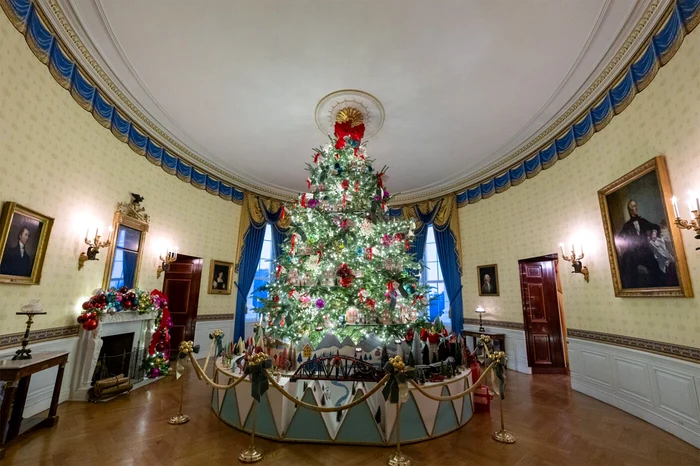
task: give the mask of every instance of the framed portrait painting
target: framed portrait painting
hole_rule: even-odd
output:
[[[5,202],[0,222],[0,283],[30,284],[39,284],[46,250],[53,223],[53,218],[48,217],[13,202]]]
[[[672,210],[670,184],[664,156],[658,156],[615,181],[598,192],[615,294],[619,297],[636,296],[665,296],[692,297],[693,293],[680,232],[669,214]]]
[[[214,260],[211,260],[210,266],[208,290],[208,294],[221,294],[230,295],[232,286],[233,274],[233,263]]]
[[[499,288],[497,264],[494,264],[477,266],[478,286],[478,290],[479,296],[499,296],[500,289]]]

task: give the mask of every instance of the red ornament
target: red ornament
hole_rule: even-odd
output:
[[[89,319],[91,320],[87,320],[83,325],[83,328],[87,331],[91,331],[97,328],[98,324],[97,320],[93,319]]]
[[[84,310],[88,310],[90,306],[90,302],[87,301],[82,304],[82,309]]]
[[[348,181],[347,179],[342,181],[341,185],[344,190],[348,190],[349,186],[349,179]]]
[[[165,344],[161,341],[155,345],[155,347],[156,351],[161,352],[164,350],[165,346]]]
[[[279,303],[280,299],[279,295],[274,295],[273,298],[273,302],[277,303],[278,301]]]
[[[354,276],[347,276],[345,277],[341,277],[339,281],[340,285],[345,288],[349,288],[351,285],[354,279]]]
[[[415,333],[413,329],[409,329],[406,334],[405,339],[405,340],[407,343],[411,343],[413,340],[415,336]]]
[[[83,324],[87,319],[86,314],[80,314],[82,315],[78,316],[77,321],[79,324]]]
[[[130,309],[132,306],[132,302],[127,300],[127,301],[124,302],[124,307],[128,309]]]

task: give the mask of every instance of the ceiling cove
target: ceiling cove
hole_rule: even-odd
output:
[[[395,80],[392,72],[406,72],[406,63],[390,37],[375,37],[378,51],[367,54],[361,40],[358,46],[372,63],[353,77],[381,88],[384,79],[396,88],[372,92],[386,104],[386,128],[371,141],[371,155],[392,165],[392,184],[404,193],[398,201],[415,201],[456,191],[460,204],[477,202],[533,176],[570,154],[626,107],[668,61],[700,19],[700,0],[650,1],[599,0],[586,3],[585,10],[545,9],[546,20],[559,20],[575,39],[548,52],[565,65],[534,70],[511,55],[508,30],[518,27],[501,16],[506,37],[501,43],[490,27],[475,32],[492,43],[469,42],[464,57],[457,59],[453,48],[441,57],[436,43],[422,36],[405,46],[416,58],[416,68],[431,68],[428,76],[413,68],[404,82]],[[158,37],[141,33],[154,18],[180,32],[177,15],[182,15],[189,2],[173,2],[172,13],[148,10],[155,2],[141,2],[146,10],[115,9],[113,3],[90,0],[0,0],[0,5],[40,60],[49,66],[50,73],[96,120],[138,153],[184,181],[226,199],[238,201],[245,189],[269,196],[287,198],[304,189],[287,180],[303,181],[304,149],[319,141],[312,111],[327,89],[313,79],[316,74],[329,81],[354,74],[349,66],[339,75],[327,74],[311,56],[324,56],[324,67],[335,68],[324,44],[314,44],[305,36],[279,37],[253,51],[273,54],[266,60],[256,60],[231,46],[231,57],[218,56],[227,48],[201,47],[201,39],[185,34],[178,46],[184,53],[170,56],[172,37],[163,33],[159,45],[147,46]],[[532,91],[539,97],[524,105],[489,105],[475,112],[469,102],[480,102],[455,76],[494,72],[493,63],[510,66],[514,76],[500,82],[492,101],[503,104],[510,101],[508,86],[531,85],[530,71],[552,78]],[[187,17],[209,41],[250,38],[251,31],[236,22],[241,38],[217,23],[211,12],[197,16],[196,11]],[[422,13],[419,2],[407,2],[404,10],[376,11],[377,24],[367,26],[369,32],[380,35],[386,14],[404,17]],[[482,131],[484,122],[503,121],[503,126],[475,143],[477,150],[464,149],[469,126]],[[456,3],[439,1],[435,20],[425,19],[429,26],[446,22]],[[275,46],[284,48],[284,41],[312,48],[289,58],[274,55]],[[253,23],[270,17],[263,7],[262,11],[228,11],[227,21],[237,13]],[[200,66],[227,62],[247,64],[254,71],[241,71],[232,66],[213,69]],[[495,24],[489,15],[503,12],[486,9],[475,13],[488,26]],[[273,65],[281,60],[288,69],[289,79],[267,78],[281,72]],[[287,21],[302,27],[306,16],[287,11]],[[173,75],[179,87],[163,90]],[[562,37],[544,36],[535,38],[546,43]],[[336,4],[319,14],[337,14]],[[498,111],[514,113],[514,118],[499,117]],[[237,88],[252,89],[250,98]],[[446,92],[430,88],[436,81]],[[197,56],[214,53],[199,63]],[[466,39],[458,34],[443,39]],[[424,167],[428,157],[434,170]],[[278,7],[286,2],[267,2]],[[407,92],[419,89],[424,95]]]

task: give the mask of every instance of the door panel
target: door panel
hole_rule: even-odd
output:
[[[521,287],[528,359],[529,366],[533,368],[533,373],[542,372],[556,372],[567,373],[564,355],[560,314],[558,302],[556,275],[556,265],[554,260],[533,260],[520,262]]]
[[[179,254],[176,261],[170,264],[169,269],[165,274],[163,286],[163,292],[168,296],[169,308],[173,325],[170,330],[170,336],[171,356],[176,356],[181,340],[193,340],[198,308],[199,294],[201,278],[202,259]]]

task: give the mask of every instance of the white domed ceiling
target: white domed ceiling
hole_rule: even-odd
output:
[[[61,11],[67,21],[60,33],[67,38],[66,29],[72,30],[105,73],[143,115],[186,149],[245,183],[242,187],[283,197],[305,189],[305,163],[311,159],[311,148],[327,141],[314,122],[314,108],[325,95],[341,89],[358,89],[374,95],[384,106],[386,118],[382,129],[369,141],[368,152],[381,165],[390,165],[391,192],[402,192],[402,199],[418,199],[463,188],[550,126],[596,79],[620,51],[644,40],[644,25],[669,2],[645,0],[540,0],[533,2],[465,0],[251,1],[167,1],[41,0],[47,11]]]

